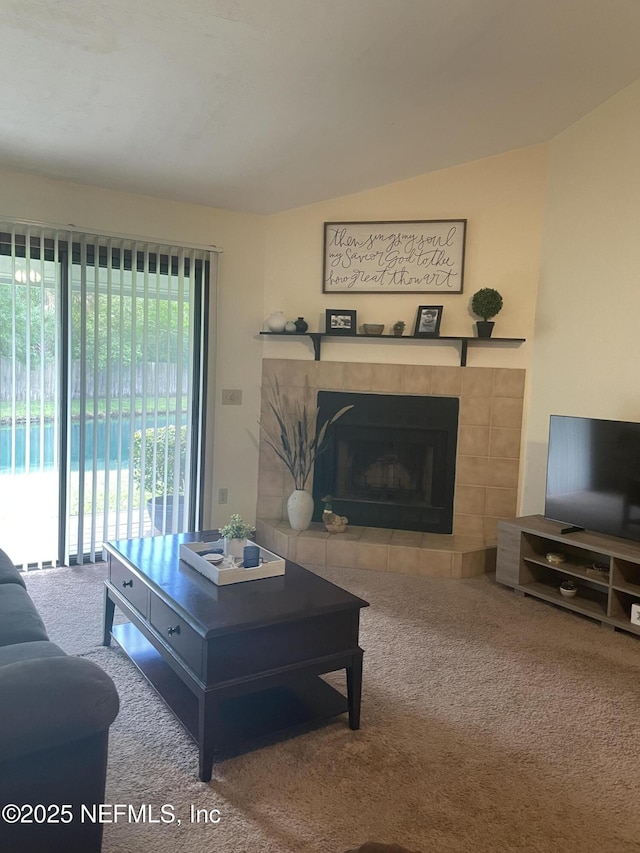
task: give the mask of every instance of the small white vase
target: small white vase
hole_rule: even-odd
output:
[[[310,525],[314,507],[314,503],[312,495],[307,491],[303,489],[295,489],[288,498],[287,509],[290,526],[293,530],[302,531],[308,529]]]
[[[243,558],[243,552],[244,548],[247,543],[247,538],[225,538],[225,553],[230,556],[241,559]]]
[[[266,324],[269,330],[278,333],[285,331],[286,318],[282,310],[276,309],[267,319]]]

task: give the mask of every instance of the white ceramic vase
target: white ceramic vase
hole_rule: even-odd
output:
[[[288,498],[287,509],[290,526],[293,530],[302,531],[308,529],[310,525],[314,507],[314,503],[312,495],[307,491],[303,489],[295,489]]]
[[[247,538],[225,538],[225,553],[230,556],[241,559],[243,558],[243,552],[244,548],[247,543]]]
[[[276,309],[267,319],[266,324],[269,330],[273,332],[280,333],[285,330],[286,322],[286,318],[282,310]]]

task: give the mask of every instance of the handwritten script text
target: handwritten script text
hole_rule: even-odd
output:
[[[388,223],[388,230],[380,223],[326,223],[324,291],[358,290],[367,291],[438,291],[461,292],[462,284],[465,226],[465,221],[444,221],[440,222],[408,223]]]

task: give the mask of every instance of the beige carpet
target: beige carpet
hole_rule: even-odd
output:
[[[107,802],[150,806],[156,819],[163,804],[171,805],[181,825],[119,823],[105,826],[104,853],[245,853],[339,853],[368,839],[395,842],[424,853],[535,853],[624,853],[640,850],[640,749],[640,643],[633,636],[604,630],[596,623],[507,590],[488,577],[460,581],[398,576],[353,570],[326,569],[320,573],[372,603],[363,613],[361,643],[365,651],[362,729],[352,733],[343,718],[321,729],[217,764],[210,785],[198,782],[196,747],[121,652],[100,647],[103,567],[42,570],[27,575],[28,586],[53,638],[69,652],[85,654],[112,674],[121,696],[122,710],[111,731]],[[218,824],[190,824],[190,807],[220,810]]]

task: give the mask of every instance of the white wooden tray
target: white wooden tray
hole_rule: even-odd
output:
[[[223,562],[217,564],[213,564],[200,555],[204,552],[209,552],[223,547],[224,539],[217,542],[199,542],[180,544],[180,557],[194,569],[217,585],[230,584],[282,575],[285,573],[285,560],[273,553],[259,546],[261,562],[257,567],[249,568],[243,568],[242,562],[225,555]]]

